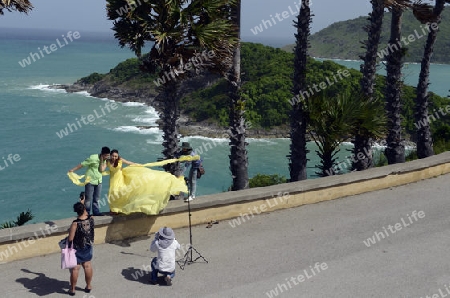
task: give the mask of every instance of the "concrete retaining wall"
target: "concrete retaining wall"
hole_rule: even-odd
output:
[[[246,221],[257,214],[330,200],[411,183],[449,173],[450,169],[450,151],[424,159],[412,161],[407,163],[376,168],[361,172],[357,172],[329,177],[276,185],[262,188],[255,188],[234,192],[227,192],[199,197],[191,203],[191,221],[193,225],[203,224],[213,220],[223,220],[236,218],[230,222],[230,228]],[[44,255],[60,251],[58,241],[67,236],[68,229],[74,218],[47,222],[0,230],[0,263]],[[159,216],[148,216],[141,214],[134,214],[127,216],[110,216],[96,217],[95,242],[97,244],[128,239],[148,235],[155,232],[162,226],[169,226],[173,228],[179,228],[188,226],[188,216],[187,203],[180,201],[170,201],[168,205]]]

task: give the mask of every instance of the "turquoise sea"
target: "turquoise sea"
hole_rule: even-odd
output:
[[[4,206],[0,210],[0,222],[14,220],[20,212],[30,209],[35,216],[31,223],[73,217],[72,206],[82,188],[74,185],[66,175],[67,171],[75,166],[91,154],[98,153],[102,145],[117,149],[128,160],[143,163],[155,161],[162,156],[162,132],[154,125],[159,116],[152,107],[134,103],[118,103],[118,109],[109,109],[110,100],[91,97],[85,92],[69,94],[63,91],[48,89],[48,85],[73,83],[78,79],[93,72],[106,73],[118,63],[134,55],[130,50],[120,48],[114,40],[81,31],[78,39],[67,40],[67,31],[30,32],[11,31],[0,33],[0,52],[2,56],[0,71],[0,98],[1,106],[0,129],[0,203]],[[181,141],[189,141],[194,148],[202,148],[206,174],[198,182],[198,196],[226,191],[231,184],[227,140],[198,137],[184,137]],[[258,173],[282,175],[289,178],[288,165],[289,139],[249,139],[248,153],[249,157],[249,177]],[[446,97],[450,68],[446,65],[433,65],[430,89]],[[315,178],[313,165],[317,163],[314,145],[310,143],[309,166],[308,178]],[[410,64],[407,69],[412,84],[416,83],[419,65]],[[359,68],[359,61],[340,61],[347,66]],[[105,176],[102,197],[107,193],[109,177]],[[32,62],[23,68],[18,62],[28,58]],[[138,125],[155,126],[148,129],[137,129]],[[347,150],[341,150],[340,157],[348,155]],[[49,50],[50,44],[56,44],[56,50]],[[101,211],[109,211],[108,206],[103,206]],[[33,60],[29,53],[35,53]],[[82,118],[91,120],[82,122]],[[67,135],[60,132],[66,130]]]

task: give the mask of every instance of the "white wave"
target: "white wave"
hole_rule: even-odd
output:
[[[114,131],[124,132],[128,132],[140,134],[150,134],[152,135],[157,134],[161,134],[161,132],[158,127],[145,128],[141,128],[134,126],[120,126],[116,128],[113,128]]]
[[[259,143],[272,144],[276,144],[278,143],[273,141],[274,139],[255,138],[246,138],[246,141],[250,142]]]
[[[43,91],[59,93],[66,93],[66,90],[64,89],[48,88],[51,86],[47,84],[40,84],[38,85],[33,85],[29,86],[29,89],[35,90],[39,90]]]
[[[353,146],[353,143],[351,142],[343,142],[341,143],[342,145]]]
[[[140,106],[145,106],[145,104],[144,103],[136,102],[122,102],[124,103],[120,103],[124,106],[131,106],[129,107],[137,106],[135,107]]]
[[[139,116],[131,120],[134,122],[140,123],[153,124],[157,125],[156,124],[156,120],[160,119],[157,117],[147,117]]]
[[[151,106],[148,106],[148,107],[145,112],[149,114],[155,115],[159,117],[159,115],[155,108]]]
[[[225,133],[223,134],[227,136],[228,137],[223,138],[223,137],[218,138],[214,138],[201,136],[186,136],[182,137],[181,141],[189,142],[190,141],[194,139],[201,140],[211,141],[216,142],[229,142],[229,138],[227,134]],[[289,138],[246,138],[247,143],[248,142],[257,142],[269,144],[277,144],[277,142],[275,141],[284,140],[289,140]]]
[[[78,92],[74,92],[74,93],[87,97],[94,97],[92,96],[86,91],[80,91]],[[100,98],[98,99],[105,100],[101,98]],[[107,98],[106,100],[108,100]]]
[[[188,142],[195,139],[200,140],[212,141],[219,142],[224,142],[230,140],[227,138],[215,138],[200,136],[185,136],[181,138],[181,141],[186,142]]]
[[[41,84],[37,85],[32,85],[28,88],[31,89],[40,89],[38,90],[49,89],[47,88],[51,85],[45,84]]]
[[[372,146],[372,148],[381,149],[383,149],[387,147],[386,145],[383,145],[375,142]]]
[[[146,142],[148,144],[160,145],[162,144],[164,140],[163,137],[162,132],[158,135],[154,135],[154,139],[147,139]]]

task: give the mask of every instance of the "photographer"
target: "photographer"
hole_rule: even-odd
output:
[[[169,227],[164,227],[159,229],[159,231],[155,235],[155,239],[151,242],[150,249],[153,252],[158,252],[158,256],[153,258],[151,264],[152,269],[150,283],[152,284],[156,284],[159,273],[163,275],[167,286],[172,286],[172,280],[175,275],[175,251],[181,247],[179,243],[175,238],[174,231]]]

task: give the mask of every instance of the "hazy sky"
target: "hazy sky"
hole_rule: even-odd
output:
[[[31,0],[35,7],[29,15],[22,14],[15,12],[5,12],[4,16],[0,16],[0,30],[7,28],[32,28],[45,29],[49,28],[79,31],[99,31],[106,32],[111,31],[112,22],[107,20],[105,11],[106,1],[94,0]],[[294,33],[293,21],[297,15],[300,0],[242,0],[242,29],[241,33],[243,37],[272,38],[291,39]],[[312,33],[322,29],[334,22],[368,15],[370,8],[370,1],[354,0],[310,0],[313,15]],[[254,35],[255,26],[260,26],[263,30]]]

